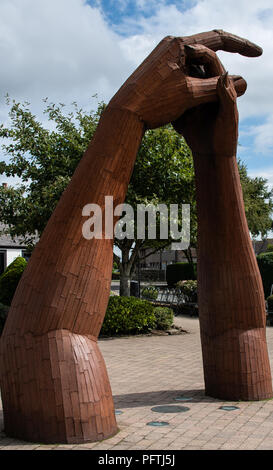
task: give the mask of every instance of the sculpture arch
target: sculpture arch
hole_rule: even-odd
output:
[[[196,109],[202,115],[204,105],[219,102],[219,79],[223,74],[222,66],[214,52],[220,49],[254,57],[261,54],[261,49],[248,41],[219,30],[182,38],[168,37],[162,40],[113,97],[103,114],[93,139],[62,196],[33,253],[15,294],[1,340],[0,348],[1,388],[4,412],[5,430],[8,435],[32,441],[76,443],[104,439],[117,432],[112,395],[105,364],[98,347],[97,340],[107,305],[111,280],[113,248],[112,240],[85,240],[82,236],[82,207],[91,202],[103,206],[105,195],[114,195],[114,207],[124,201],[135,159],[145,129],[160,126],[172,121],[177,129],[187,132],[187,125]],[[224,155],[219,169],[214,156],[207,162],[197,150],[195,157],[199,204],[198,214],[200,227],[201,245],[199,255],[200,317],[206,388],[206,393],[219,398],[251,400],[270,398],[273,392],[265,336],[265,314],[261,281],[250,246],[234,155]],[[232,184],[239,235],[236,239],[236,250],[246,241],[245,251],[233,268],[221,273],[222,284],[218,284],[217,252],[209,271],[205,269],[209,241],[209,229],[211,225],[211,213],[220,196],[224,202],[226,217],[230,216],[226,195],[220,182]],[[230,303],[232,296],[223,296],[228,304],[219,303],[219,289],[232,291],[232,279],[239,274],[242,285],[236,292],[237,303]],[[238,96],[245,91],[245,81],[240,77],[233,77],[231,88],[235,87]],[[214,193],[204,186],[216,171],[220,181]],[[226,112],[229,122],[228,135],[238,123]],[[217,207],[221,231],[226,226]],[[249,307],[249,287],[252,291],[253,309]],[[205,212],[201,200],[204,195],[208,206]],[[236,325],[236,312],[240,314],[240,326]],[[214,352],[226,352],[221,360]],[[234,146],[234,134],[230,135],[230,144]],[[227,251],[232,248],[228,242]]]

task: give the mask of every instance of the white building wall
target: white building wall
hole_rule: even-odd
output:
[[[6,258],[7,266],[13,262],[15,258],[19,257],[17,256],[22,256],[22,249],[7,249],[6,252]]]

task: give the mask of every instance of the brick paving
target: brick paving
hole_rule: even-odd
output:
[[[100,340],[99,345],[105,359],[112,387],[116,410],[121,410],[122,414],[117,415],[119,431],[115,436],[101,442],[76,445],[43,445],[11,439],[1,432],[0,437],[0,450],[65,450],[132,450],[136,449],[143,450],[267,450],[273,449],[273,400],[254,402],[225,402],[204,396],[204,387],[198,318],[176,317],[175,323],[187,330],[187,334],[169,336],[133,337]],[[189,411],[178,413],[154,413],[151,408],[160,405],[178,405],[188,407]],[[267,327],[267,336],[272,372],[273,370],[273,327]],[[151,427],[146,424],[151,421],[167,421],[169,425],[165,427]],[[240,408],[233,411],[224,411],[218,408],[223,405],[234,405]],[[174,399],[182,395],[192,400],[180,403]],[[0,429],[3,429],[3,416],[1,410]]]

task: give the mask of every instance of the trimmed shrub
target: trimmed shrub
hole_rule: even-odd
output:
[[[195,264],[191,264],[186,262],[182,262],[180,263],[176,263],[168,265],[167,264],[166,275],[166,280],[168,284],[168,286],[173,287],[177,284],[178,281],[185,280],[195,280],[196,278],[196,262]]]
[[[146,286],[148,287],[144,287],[141,292],[142,297],[148,300],[156,300],[158,295],[158,291],[160,290],[154,286]]]
[[[266,251],[267,252],[273,252],[273,244],[268,244]]]
[[[273,310],[273,295],[269,296],[267,299],[268,311],[272,312]]]
[[[155,327],[155,322],[154,307],[150,302],[133,297],[110,296],[106,313],[100,334],[105,335],[134,334],[144,333]]]
[[[17,257],[6,269],[0,278],[0,302],[6,305],[10,305],[18,284],[25,268],[27,264],[26,260],[22,257]]]
[[[7,316],[9,309],[9,307],[1,303],[0,304],[0,334],[1,336],[4,326]]]
[[[197,302],[197,281],[195,280],[186,280],[184,281],[179,281],[176,285],[176,292],[179,298],[180,296],[187,302]]]
[[[156,329],[161,330],[167,330],[172,327],[173,321],[173,316],[174,318],[173,310],[169,308],[165,307],[154,307],[154,312],[156,320]]]
[[[267,298],[270,294],[271,286],[273,283],[273,255],[272,251],[267,253],[261,253],[261,254],[257,256],[257,260],[260,271],[264,289],[265,298]]]

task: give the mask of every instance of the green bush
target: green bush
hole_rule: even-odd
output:
[[[100,334],[103,335],[135,334],[147,332],[155,327],[155,322],[154,307],[150,302],[133,297],[110,296],[106,313]]]
[[[173,316],[174,318],[173,310],[169,308],[165,307],[154,307],[154,312],[156,320],[156,329],[161,330],[167,330],[172,326],[173,322]]]
[[[0,304],[0,334],[1,336],[4,326],[7,316],[9,308],[9,307],[1,303]]]
[[[269,296],[267,299],[268,311],[272,312],[273,310],[273,295]]]
[[[261,254],[257,256],[257,260],[261,275],[262,279],[265,297],[266,299],[270,294],[271,286],[273,283],[273,255],[272,251],[267,253],[261,253]]]
[[[178,281],[183,280],[195,280],[196,278],[196,264],[184,263],[180,262],[182,263],[176,263],[168,265],[167,264],[166,275],[166,280],[168,284],[168,286],[173,287],[177,284]]]
[[[267,252],[273,252],[273,244],[268,244],[266,251]]]
[[[156,300],[158,296],[158,291],[160,290],[154,286],[146,286],[148,287],[144,287],[141,292],[142,297],[148,300]]]
[[[182,297],[187,302],[197,302],[197,281],[195,280],[186,280],[184,281],[179,281],[176,285],[176,292],[178,296],[178,297]]]
[[[25,268],[27,264],[26,260],[22,257],[17,257],[6,269],[0,277],[0,302],[6,305],[10,305],[18,284]]]

